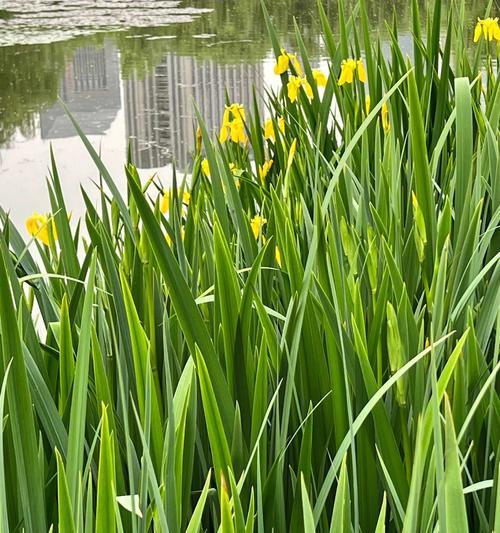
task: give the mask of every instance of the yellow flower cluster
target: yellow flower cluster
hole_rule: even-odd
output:
[[[229,138],[236,143],[245,143],[247,139],[245,131],[245,111],[243,105],[236,103],[234,103],[224,109],[223,122],[220,132],[219,137],[220,142],[223,143]]]
[[[252,231],[256,240],[258,239],[261,234],[263,226],[267,223],[267,219],[257,214],[251,221],[251,225]],[[279,248],[276,245],[275,252],[275,259],[277,264],[281,267],[281,256]],[[262,241],[265,245],[266,240],[265,235],[262,235]]]
[[[35,237],[39,240],[44,244],[48,246],[49,244],[49,240],[48,217],[44,215],[40,215],[35,211],[31,216],[27,218],[25,223],[28,232],[31,236]],[[54,240],[57,240],[57,234],[55,224],[52,219],[52,233]]]
[[[258,239],[260,234],[263,227],[267,222],[267,219],[259,215],[255,215],[255,216],[251,221],[251,226],[255,239]]]
[[[341,72],[340,77],[338,81],[338,85],[341,86],[345,84],[352,84],[355,78],[355,74],[357,74],[359,81],[363,83],[367,83],[367,77],[364,65],[361,59],[357,60],[351,58],[346,60],[342,61],[341,68]]]
[[[271,140],[275,143],[276,137],[274,129],[273,120],[270,118],[265,121],[264,127],[264,138],[267,140]],[[278,127],[282,134],[284,133],[285,129],[285,121],[283,117],[279,117],[277,123],[278,121]]]
[[[494,41],[492,40],[500,41],[500,28],[498,20],[498,17],[494,18],[489,17],[485,19],[478,19],[475,29],[474,36],[474,42],[478,42],[481,36],[488,41]]]
[[[276,62],[274,69],[274,74],[279,75],[284,74],[289,68],[291,63],[295,71],[298,76],[302,76],[303,72],[302,68],[296,54],[288,53],[285,49],[281,49],[281,53]]]
[[[201,164],[201,168],[204,175],[209,178],[211,174],[208,160],[206,158],[202,160]],[[229,163],[228,167],[233,176],[237,177],[239,173],[240,172],[235,163]],[[236,185],[238,189],[240,187],[240,183],[239,179],[236,179]]]
[[[289,53],[285,49],[281,49],[281,53],[274,67],[275,74],[280,75],[288,71],[291,65],[293,65],[293,72],[289,79],[287,86],[289,99],[292,103],[297,100],[299,91],[301,87],[305,90],[306,94],[309,99],[313,99],[313,93],[312,88],[306,77],[304,76],[302,68],[296,54]],[[327,83],[327,77],[320,69],[314,69],[312,72],[314,80],[319,87],[325,87]]]
[[[313,97],[313,92],[311,86],[305,77],[290,76],[287,86],[289,100],[293,103],[297,100],[299,91],[302,86],[306,93],[307,97],[311,100]]]

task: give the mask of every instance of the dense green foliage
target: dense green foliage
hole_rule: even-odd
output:
[[[222,141],[204,127],[202,116],[190,180],[176,180],[167,195],[156,178],[141,184],[132,161],[127,164],[128,191],[123,197],[90,143],[74,123],[98,168],[102,187],[98,206],[82,191],[87,209],[84,221],[69,220],[54,158],[48,186],[53,216],[29,221],[41,230],[28,243],[1,210],[0,257],[0,412],[4,422],[0,450],[0,530],[5,531],[125,531],[331,531],[500,531],[499,441],[500,407],[496,377],[500,366],[500,87],[496,42],[479,39],[471,57],[465,53],[464,10],[448,12],[448,31],[440,41],[441,3],[437,1],[422,33],[416,0],[413,4],[413,55],[411,64],[400,48],[396,21],[387,28],[392,36],[390,57],[384,57],[380,43],[371,41],[368,16],[362,0],[349,16],[339,2],[340,39],[335,39],[320,3],[317,10],[329,59],[326,86],[311,68],[299,30],[296,37],[305,79],[299,77],[290,55],[282,74],[283,90],[267,95],[266,125],[257,99],[243,120],[236,105],[229,108],[222,130],[243,142]],[[344,60],[363,56],[368,83],[357,66],[352,83],[338,84]],[[277,60],[282,51],[270,19],[263,9]],[[289,87],[300,81],[296,102]]]

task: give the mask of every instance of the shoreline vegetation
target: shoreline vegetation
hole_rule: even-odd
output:
[[[418,1],[412,1],[413,53],[411,62],[400,50],[396,17],[388,23],[390,56],[372,38],[364,0],[349,12],[339,0],[339,39],[334,36],[321,2],[316,7],[328,58],[320,70],[311,64],[298,26],[295,51],[284,49],[263,2],[262,9],[276,59],[274,70],[282,89],[265,94],[266,110],[263,116],[256,93],[251,110],[228,98],[219,132],[208,131],[199,112],[190,181],[174,172],[173,186],[167,191],[156,176],[141,184],[132,160],[126,162],[127,194],[122,196],[93,146],[67,111],[97,167],[100,202],[92,202],[83,188],[86,217],[74,221],[65,204],[54,153],[47,185],[52,213],[34,214],[18,229],[0,207],[0,413],[3,423],[0,444],[0,530],[36,532],[197,531],[245,532],[500,531],[500,405],[497,375],[500,365],[500,92],[499,69],[500,29],[491,4],[473,32],[473,55],[466,54],[463,2],[445,11],[437,0],[422,31]],[[441,34],[441,17],[448,17],[447,33]]]

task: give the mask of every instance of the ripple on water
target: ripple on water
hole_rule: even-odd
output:
[[[181,1],[163,0],[30,0],[3,0],[0,19],[0,46],[19,44],[34,44],[58,41],[102,31],[110,31],[124,29],[167,25],[177,23],[190,22],[196,17],[212,10],[181,6]]]

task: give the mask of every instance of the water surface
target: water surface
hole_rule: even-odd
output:
[[[186,168],[194,143],[194,122],[192,102],[196,102],[209,127],[217,128],[221,121],[226,88],[232,101],[250,105],[253,86],[261,93],[265,85],[277,83],[272,71],[274,62],[258,0],[3,0],[0,10],[0,205],[9,211],[18,225],[34,210],[44,212],[50,210],[44,184],[49,164],[49,148],[52,143],[69,208],[78,215],[81,207],[80,184],[90,189],[98,174],[58,101],[58,96],[66,103],[93,144],[101,150],[105,163],[121,188],[125,182],[123,168],[129,141],[133,159],[144,178],[157,173],[167,187],[174,163],[181,169]],[[313,61],[319,64],[324,56],[315,4],[313,0],[275,0],[267,3],[282,42],[294,47],[293,18],[297,19]],[[372,0],[367,3],[374,34],[386,39],[385,21],[397,15],[401,38],[410,53],[409,1]],[[484,12],[485,1],[469,1],[467,18],[472,26],[476,17]],[[335,30],[337,7],[335,0],[324,0],[325,8]]]

